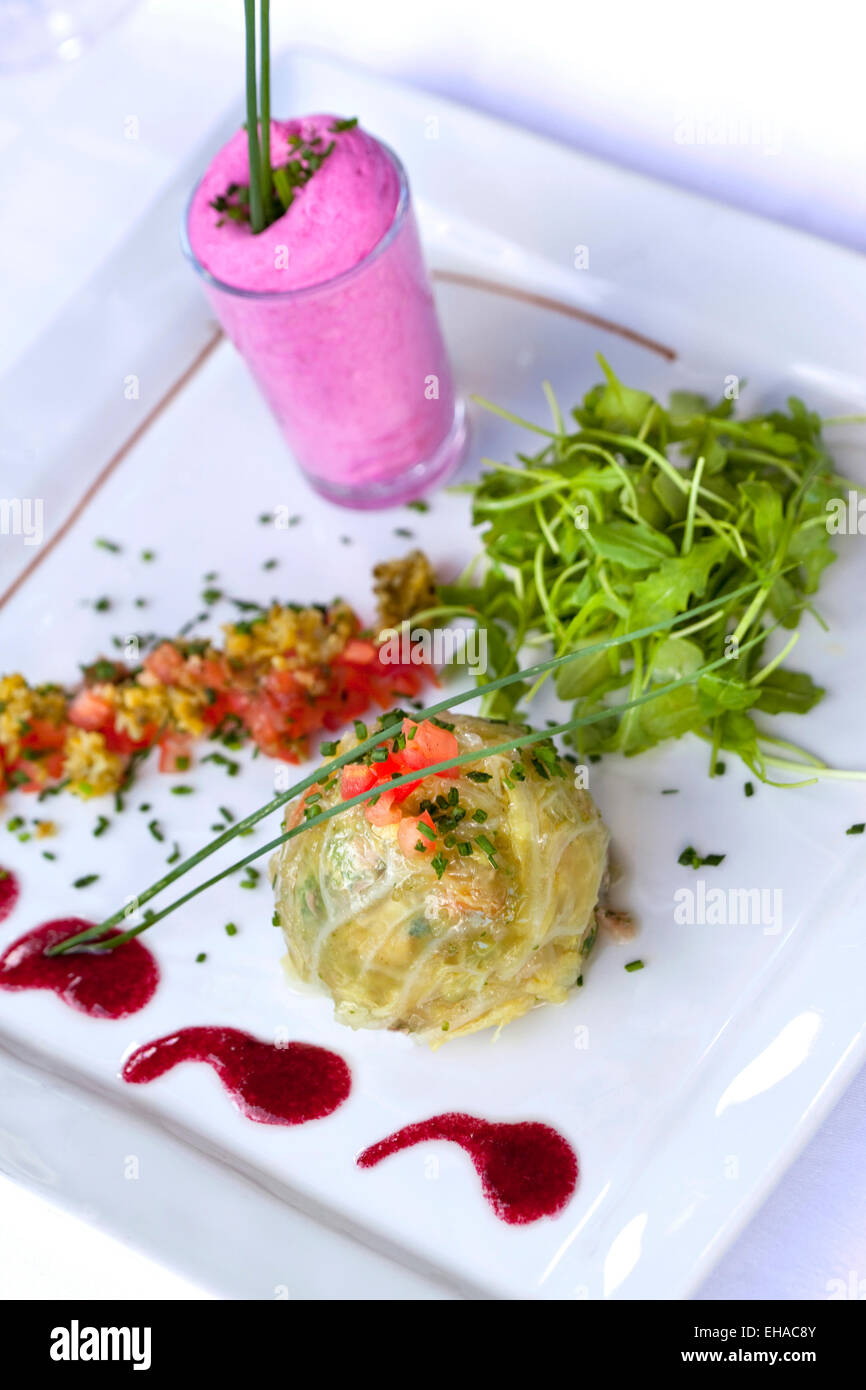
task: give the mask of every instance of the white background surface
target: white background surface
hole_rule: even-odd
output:
[[[320,18],[274,0],[274,46],[293,40],[319,45],[552,134],[581,147],[863,249],[866,242],[866,187],[860,44],[850,30],[849,7],[767,4],[619,6],[616,11],[557,6],[542,0],[512,16],[485,0],[440,0],[429,8],[374,2],[361,7],[334,0]],[[117,245],[217,117],[239,95],[242,72],[240,0],[152,0],[74,61],[0,79],[0,137],[5,185],[0,214],[0,370],[9,365]],[[822,1297],[866,1290],[866,1079],[862,1075],[703,1289],[705,1297]],[[5,1181],[0,1184],[0,1295],[9,1296],[195,1297],[190,1286]],[[138,140],[124,138],[129,116],[138,120]]]

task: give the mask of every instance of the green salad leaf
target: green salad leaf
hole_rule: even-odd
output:
[[[835,560],[826,504],[851,484],[837,475],[822,436],[822,420],[794,397],[784,409],[735,420],[729,398],[714,404],[692,392],[673,392],[667,408],[646,392],[626,386],[600,356],[603,377],[565,421],[549,387],[545,386],[554,421],[550,429],[498,412],[544,438],[543,447],[508,464],[489,461],[478,483],[467,485],[484,549],[459,582],[440,586],[438,601],[452,613],[470,615],[488,633],[488,680],[520,668],[522,649],[548,643],[557,656],[683,613],[710,599],[721,601],[717,610],[673,636],[664,632],[574,660],[554,673],[556,694],[574,705],[575,717],[605,710],[726,656],[729,664],[618,717],[604,718],[577,731],[572,742],[580,756],[618,751],[630,756],[690,732],[710,742],[710,774],[714,775],[722,748],[739,755],[759,778],[768,781],[768,740],[759,716],[810,711],[825,693],[808,675],[784,664],[826,566]],[[546,676],[530,687],[514,685],[488,696],[484,713],[507,718],[532,699]],[[774,657],[767,640],[780,628],[794,634]],[[794,766],[820,766],[806,753]]]

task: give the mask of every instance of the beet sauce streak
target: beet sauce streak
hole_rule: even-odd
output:
[[[159,969],[150,951],[135,939],[112,951],[81,950],[61,956],[45,956],[45,949],[93,925],[82,919],[70,917],[50,921],[18,938],[0,957],[0,988],[10,990],[47,989],[52,991],[66,1004],[93,1017],[119,1020],[142,1009],[154,995],[159,979]]]
[[[351,1072],[341,1057],[323,1048],[294,1041],[281,1046],[259,1040],[248,1033],[231,1027],[188,1027],[137,1048],[128,1058],[122,1070],[123,1080],[135,1084],[151,1082],[182,1062],[195,1061],[211,1065],[239,1110],[248,1118],[263,1124],[293,1125],[324,1117],[339,1107],[351,1092]]]
[[[458,1144],[468,1153],[482,1181],[483,1192],[498,1218],[510,1224],[526,1224],[561,1211],[571,1198],[577,1182],[578,1168],[576,1155],[563,1136],[549,1126],[537,1122],[493,1123],[466,1114],[447,1113],[405,1127],[366,1149],[358,1156],[357,1163],[364,1168],[371,1167],[390,1155],[417,1144],[437,1140],[447,1140]]]

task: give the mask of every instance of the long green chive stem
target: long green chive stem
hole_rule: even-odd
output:
[[[127,910],[48,949],[47,955],[63,954],[77,947],[94,943],[107,949],[114,949],[142,933],[209,888],[300,834],[382,793],[419,780],[418,770],[413,770],[330,807],[280,835],[194,888],[149,919],[107,941],[98,940],[101,934],[119,921]],[[723,656],[684,677],[623,703],[541,730],[533,730],[499,745],[470,751],[430,766],[422,770],[425,778],[460,766],[569,733],[615,715],[622,714],[682,687],[696,683],[702,676],[728,663],[729,657]],[[305,787],[317,782],[348,759],[343,755],[298,785]],[[764,640],[762,633],[741,646],[741,652]],[[348,751],[350,759],[357,760],[362,744]],[[384,730],[375,737],[380,743],[385,735]],[[448,708],[447,702],[435,708]]]
[[[866,781],[866,771],[854,769],[842,769],[815,766],[810,763],[804,763],[793,760],[782,759],[762,752],[762,756],[766,765],[793,772],[806,772],[810,773],[809,780],[801,785],[808,785],[824,778],[833,780]],[[782,786],[795,785],[789,783],[775,783],[774,785]]]
[[[313,772],[254,812],[230,826],[222,834],[175,867],[135,898],[138,905],[146,903],[176,880],[235,838],[325,777],[402,731],[402,724],[395,723],[377,731],[367,739]],[[445,699],[416,713],[418,722],[462,704],[483,697],[512,684],[558,668],[581,656],[627,644],[670,628],[687,617],[691,619],[743,595],[757,587],[756,581],[692,609],[637,630],[616,636],[504,676]],[[80,939],[92,939],[120,923],[126,915],[125,907],[80,935]],[[48,954],[60,953],[57,947],[51,947]]]
[[[261,154],[259,148],[256,53],[256,25],[255,0],[244,0],[246,45],[246,101],[249,173],[250,224],[253,233],[260,233],[265,226],[263,210]]]
[[[263,223],[266,227],[273,219],[273,177],[271,163],[270,118],[270,45],[269,0],[261,0],[260,21],[260,90],[261,128],[260,132],[262,183]]]

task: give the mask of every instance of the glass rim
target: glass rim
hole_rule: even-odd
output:
[[[282,290],[265,290],[249,289],[231,285],[219,279],[201,263],[191,245],[188,227],[190,210],[205,175],[195,183],[185,205],[181,225],[181,247],[184,255],[200,278],[210,287],[239,298],[257,301],[272,301],[291,300],[314,296],[349,283],[380,257],[394,240],[405,222],[410,202],[408,178],[403,164],[391,147],[374,136],[370,136],[392,161],[398,176],[398,199],[391,222],[381,237],[359,262],[334,276],[310,285]]]

